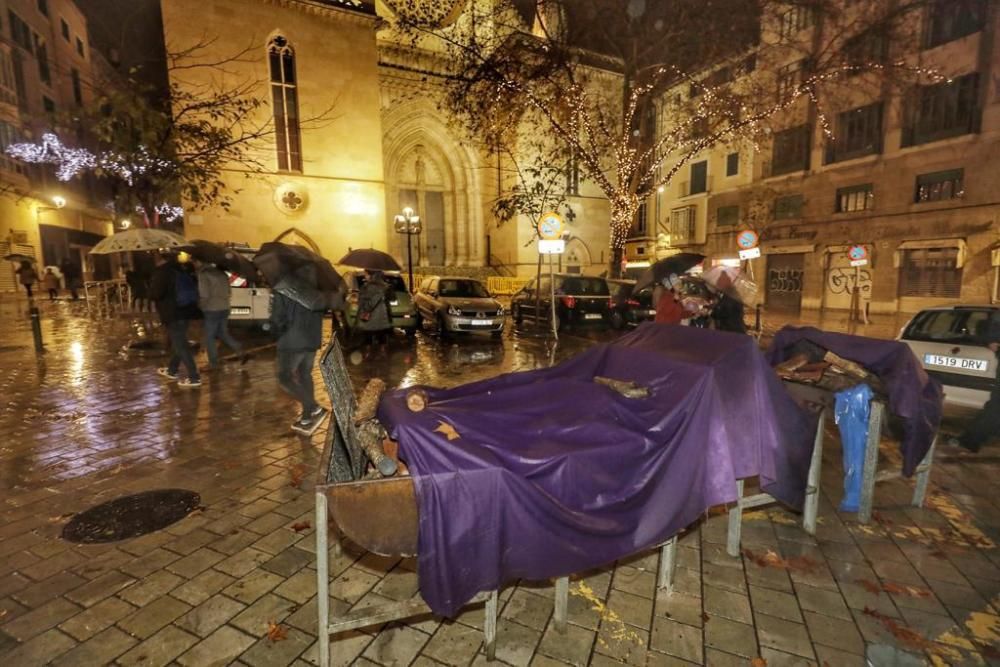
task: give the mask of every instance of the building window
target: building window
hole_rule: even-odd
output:
[[[771,175],[779,175],[808,169],[810,160],[811,129],[810,125],[802,125],[775,133],[774,139],[771,171]]]
[[[778,68],[777,73],[776,92],[778,101],[780,102],[788,100],[802,83],[802,77],[805,67],[805,60],[800,60]]]
[[[71,70],[71,75],[73,94],[75,103],[79,106],[83,106],[82,86],[81,88],[80,72],[75,68]]]
[[[826,162],[831,163],[882,152],[882,127],[883,105],[879,102],[840,113],[836,120],[835,137],[826,144]]]
[[[580,167],[578,155],[573,147],[568,147],[567,152],[568,156],[567,160],[566,175],[566,195],[579,196],[580,176]]]
[[[987,4],[986,0],[935,0],[930,4],[925,36],[925,48],[931,48],[950,41],[958,39],[982,30],[985,22]]]
[[[776,198],[774,204],[774,219],[779,220],[796,219],[802,217],[802,211],[804,203],[804,198],[802,194],[794,194],[778,197]]]
[[[727,155],[726,160],[726,176],[734,176],[739,174],[739,152],[735,152]]]
[[[50,98],[44,95],[42,98],[43,108],[46,113],[55,113],[56,109],[54,101]]]
[[[708,188],[707,170],[708,162],[704,160],[690,165],[690,184],[688,194],[698,194],[707,192]]]
[[[646,236],[648,228],[647,209],[646,202],[641,202],[636,212],[634,221],[631,232],[631,237],[642,237]]]
[[[37,7],[39,12],[45,16],[49,16],[48,0],[37,0]]]
[[[964,169],[959,169],[917,175],[916,186],[915,202],[919,203],[960,198],[964,195]]]
[[[843,188],[839,188],[836,193],[836,212],[841,213],[868,210],[873,208],[874,200],[874,191],[872,183]]]
[[[84,43],[81,38],[77,37],[76,40],[76,50],[78,55],[85,58],[85,52]]]
[[[275,128],[278,170],[302,172],[301,146],[294,51],[285,38],[277,35],[271,41],[268,47],[270,77]]]
[[[30,28],[17,14],[9,10],[8,15],[10,27],[11,38],[14,43],[30,53],[33,53],[33,48]]]
[[[6,150],[11,144],[16,143],[22,140],[20,133],[16,127],[10,123],[5,121],[0,121],[0,168],[12,172],[23,174],[25,170],[23,165],[20,161],[7,157]]]
[[[717,210],[717,227],[730,227],[739,224],[739,205],[731,205],[729,206],[720,206]]]
[[[60,19],[61,32],[62,36],[68,44],[71,40],[70,33],[70,29],[68,24],[65,19]]]
[[[918,87],[908,96],[907,103],[902,145],[907,147],[972,133],[978,131],[980,112],[978,104],[979,73],[971,73],[954,79],[950,82]]]
[[[799,31],[814,24],[815,20],[815,11],[813,7],[803,5],[792,8],[781,15],[779,26],[779,34],[782,38],[787,39],[796,36]]]
[[[845,42],[843,50],[845,64],[851,68],[851,73],[857,73],[873,66],[882,64],[888,59],[888,40],[884,32],[874,29],[868,29],[849,39]]]
[[[0,100],[9,104],[17,104],[17,89],[13,67],[10,56],[7,52],[0,50]]]
[[[673,245],[677,245],[694,243],[696,239],[696,206],[686,206],[688,207],[677,208],[672,210],[670,216],[670,225],[671,241]]]
[[[39,76],[42,82],[47,85],[51,85],[51,74],[47,52],[47,46],[44,40],[34,33],[35,54],[38,62]]]
[[[904,250],[900,271],[900,297],[960,298],[962,269],[957,266],[958,248],[928,248],[925,249]]]

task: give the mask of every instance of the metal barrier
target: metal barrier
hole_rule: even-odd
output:
[[[518,292],[529,282],[530,278],[523,277],[491,276],[487,278],[486,285],[488,290],[491,294],[509,296]]]
[[[102,281],[85,281],[83,285],[85,299],[89,316],[104,317],[113,317],[118,314],[128,312],[131,307],[131,291],[125,279],[114,279]]]

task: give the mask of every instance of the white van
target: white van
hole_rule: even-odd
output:
[[[270,328],[271,289],[260,277],[257,282],[251,282],[240,276],[227,272],[231,291],[230,322],[245,322],[266,330]],[[240,253],[250,260],[256,255],[257,250],[247,247],[233,247],[234,250]]]

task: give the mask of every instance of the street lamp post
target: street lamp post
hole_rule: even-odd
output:
[[[394,217],[394,228],[396,233],[406,234],[407,240],[407,257],[409,284],[409,288],[412,293],[414,287],[412,257],[412,244],[411,239],[413,235],[419,235],[422,230],[422,223],[420,217],[414,214],[414,210],[409,207],[405,207],[402,212]]]

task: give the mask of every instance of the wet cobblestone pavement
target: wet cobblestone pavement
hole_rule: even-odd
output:
[[[24,301],[0,301],[0,665],[304,665],[316,663],[315,551],[312,486],[323,433],[306,440],[288,431],[294,406],[276,387],[272,350],[260,350],[246,366],[231,364],[193,391],[163,382],[153,372],[163,357],[118,354],[131,329],[126,321],[88,319],[81,303],[42,304],[47,354],[39,361],[34,354]],[[1000,501],[996,492],[1000,460],[995,443],[974,456],[942,447],[933,471],[928,507],[910,508],[911,481],[882,482],[876,491],[876,518],[868,527],[835,510],[842,483],[837,438],[827,439],[818,535],[806,536],[794,515],[774,506],[747,515],[742,544],[754,557],[732,558],[725,554],[726,516],[714,512],[682,536],[675,592],[656,592],[656,553],[642,553],[576,581],[571,594],[568,630],[562,635],[553,628],[551,582],[527,583],[503,591],[497,640],[498,664],[554,666],[562,664],[863,666],[866,649],[873,665],[1000,665]],[[417,383],[454,384],[509,371],[545,366],[593,343],[567,335],[553,351],[542,340],[466,341],[446,345],[421,334],[414,343],[398,337],[387,352],[350,368],[356,384],[375,374],[393,386]],[[346,634],[332,643],[336,665],[482,664],[482,609],[471,609],[452,622],[429,618]],[[201,494],[203,508],[160,532],[104,545],[74,545],[58,537],[72,514],[119,496],[160,488],[184,488]],[[348,551],[331,559],[333,610],[407,599],[417,591],[415,563]],[[883,443],[883,461],[899,460],[889,443]],[[964,415],[954,415],[947,427],[959,426]]]

